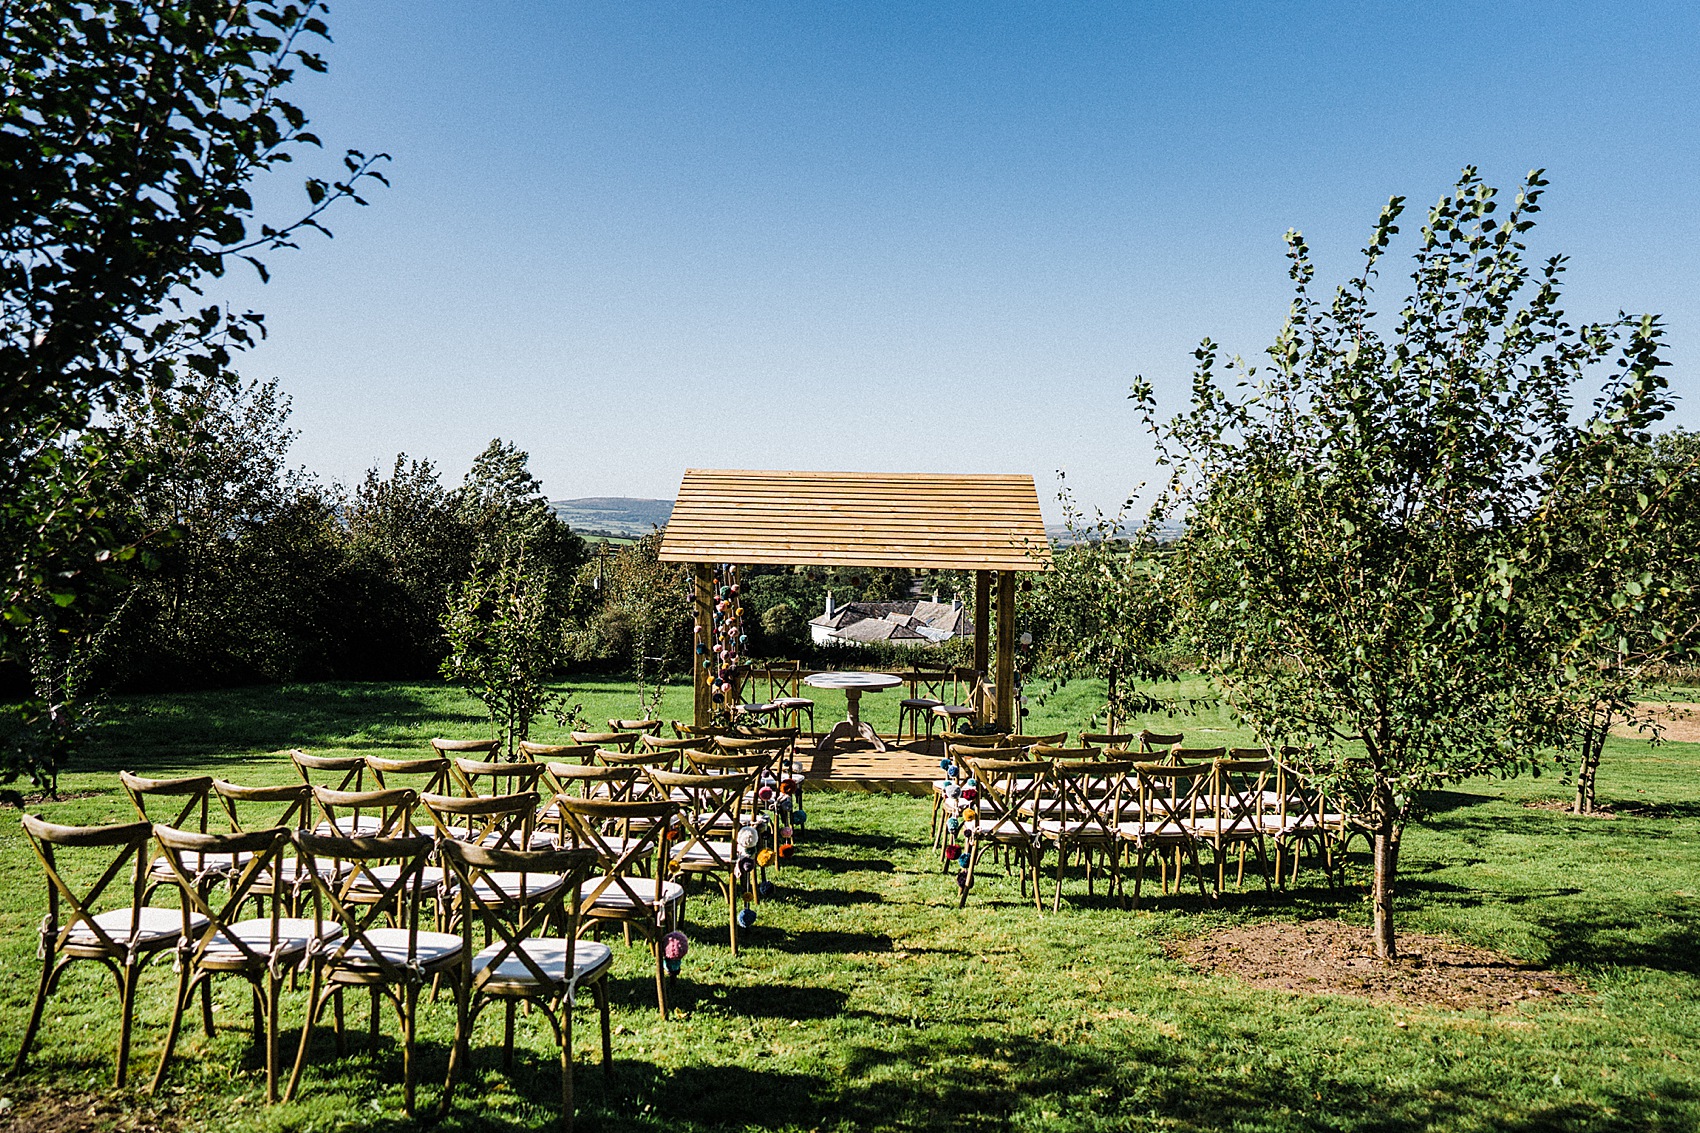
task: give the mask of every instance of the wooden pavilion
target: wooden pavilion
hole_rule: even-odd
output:
[[[888,567],[972,571],[975,578],[974,668],[978,679],[995,687],[994,722],[1017,731],[1014,685],[1016,573],[1048,570],[1052,560],[1033,478],[1028,475],[956,475],[687,469],[658,553],[662,561],[694,563],[694,607],[699,640],[707,640],[715,599],[714,564],[806,565],[840,567]],[[712,714],[711,678],[701,664],[694,665],[695,724],[706,727]],[[994,587],[997,613],[995,651],[990,641]]]

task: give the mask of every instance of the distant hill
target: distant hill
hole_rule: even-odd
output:
[[[653,528],[664,526],[670,516],[673,504],[669,500],[616,497],[591,497],[550,502],[550,506],[556,515],[578,533],[634,537],[648,534]]]

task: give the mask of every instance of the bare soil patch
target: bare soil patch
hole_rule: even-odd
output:
[[[1700,743],[1700,703],[1686,702],[1668,702],[1662,703],[1642,702],[1640,707],[1652,714],[1661,726],[1661,737],[1667,741],[1689,743]],[[1619,724],[1612,727],[1610,734],[1621,737],[1645,739],[1649,734],[1632,725]]]
[[[1201,970],[1233,976],[1255,986],[1303,993],[1352,995],[1375,1001],[1460,1009],[1508,1009],[1524,1002],[1583,992],[1587,989],[1575,979],[1515,961],[1500,954],[1426,934],[1402,933],[1398,939],[1403,956],[1394,966],[1381,965],[1374,957],[1368,930],[1333,921],[1271,922],[1229,928],[1173,944],[1170,954]]]
[[[1525,799],[1521,804],[1524,808],[1570,814],[1580,817],[1590,817],[1608,819],[1617,817],[1617,811],[1608,804],[1596,802],[1593,811],[1585,815],[1576,815],[1574,808],[1574,800],[1570,798]]]
[[[12,1083],[0,1089],[0,1133],[90,1133],[120,1130],[130,1133],[174,1133],[182,1126],[167,1104],[133,1097],[119,1092],[96,1093],[74,1090],[37,1089]]]

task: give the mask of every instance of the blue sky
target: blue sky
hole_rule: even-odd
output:
[[[242,366],[250,376],[276,376],[295,402],[296,460],[344,482],[401,451],[435,460],[453,482],[493,435],[520,443],[551,496],[670,496],[685,466],[1035,473],[1052,517],[1056,469],[1065,469],[1082,502],[1111,508],[1152,473],[1148,443],[1123,395],[1141,373],[1178,409],[1199,337],[1251,356],[1270,342],[1288,303],[1281,233],[1304,230],[1330,283],[1350,273],[1379,206],[1395,192],[1426,208],[1469,162],[1507,191],[1533,166],[1553,181],[1531,251],[1571,255],[1567,308],[1577,320],[1650,309],[1667,318],[1674,388],[1692,398],[1700,350],[1700,18],[1691,4],[1591,4],[345,3],[332,7],[329,75],[304,78],[294,93],[334,155],[346,146],[391,152],[393,188],[332,218],[337,238],[276,255],[268,287],[234,275],[221,294],[266,311],[273,337]],[[276,213],[295,206],[298,177],[331,161],[307,157],[260,197]],[[1684,403],[1677,421],[1700,426],[1700,406]]]

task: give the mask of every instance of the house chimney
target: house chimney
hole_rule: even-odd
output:
[[[940,593],[936,588],[932,594],[932,602],[937,605],[940,601]]]
[[[829,590],[826,595],[825,604],[825,617],[831,619],[835,613],[835,602],[831,591]]]
[[[953,612],[960,612],[963,607],[962,599],[958,598],[953,598],[952,605]]]

